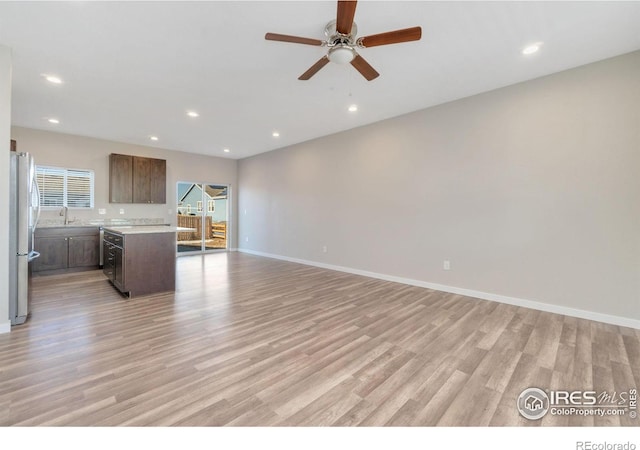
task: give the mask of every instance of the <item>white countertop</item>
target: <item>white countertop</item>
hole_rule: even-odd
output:
[[[113,227],[104,227],[104,230],[125,235],[128,234],[138,234],[161,233],[166,233],[170,232],[173,233],[183,231],[195,231],[195,229],[182,227],[162,226],[115,226]]]
[[[109,227],[132,226],[147,226],[166,225],[165,220],[161,218],[155,218],[151,219],[147,218],[117,219],[71,219],[67,225],[64,224],[64,218],[45,219],[43,218],[38,221],[37,228],[47,228],[90,227]]]

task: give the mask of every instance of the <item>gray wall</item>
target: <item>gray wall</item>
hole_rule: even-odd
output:
[[[0,255],[9,255],[8,243],[9,239],[9,179],[10,155],[9,149],[11,114],[11,54],[9,48],[0,45]],[[9,258],[3,257],[0,260],[0,333],[9,331],[10,327],[8,302],[9,294],[8,288],[9,280]]]
[[[640,51],[410,114],[239,161],[239,242],[241,249],[459,288],[635,320],[640,319]],[[451,271],[443,271],[444,259],[451,260]]]
[[[85,219],[136,219],[143,218],[162,219],[167,223],[176,224],[176,185],[178,181],[203,181],[231,185],[231,198],[236,198],[237,161],[233,160],[122,143],[78,136],[17,127],[11,127],[11,137],[17,141],[19,151],[33,153],[36,164],[81,169],[93,169],[95,173],[95,208],[91,210],[70,209],[69,218]],[[108,192],[109,157],[110,153],[117,153],[167,159],[167,205],[130,204],[110,204]],[[231,236],[230,248],[235,248],[235,206],[232,202],[230,222]],[[60,219],[59,210],[42,211],[41,219]],[[105,215],[98,215],[99,208],[107,209]],[[120,208],[124,209],[124,214],[120,214]]]

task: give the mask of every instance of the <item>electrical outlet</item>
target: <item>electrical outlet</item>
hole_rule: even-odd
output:
[[[119,211],[119,214],[124,214],[125,212],[125,211],[122,207]]]
[[[443,269],[445,270],[449,270],[451,269],[450,265],[450,261],[448,260],[444,260],[443,263]]]
[[[106,213],[106,209],[102,208],[100,208],[98,212],[99,212],[99,215],[105,215]]]
[[[245,242],[249,242],[249,237],[245,237]]]
[[[325,244],[322,248],[322,252],[325,253],[327,253],[328,250],[326,245]]]

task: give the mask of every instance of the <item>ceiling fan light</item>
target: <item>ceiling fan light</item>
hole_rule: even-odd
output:
[[[351,62],[355,57],[355,53],[353,49],[347,46],[340,45],[330,49],[329,52],[328,57],[330,61],[339,64],[346,64]]]

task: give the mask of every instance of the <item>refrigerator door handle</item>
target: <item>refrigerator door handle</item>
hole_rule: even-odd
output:
[[[34,232],[37,227],[37,225],[39,221],[41,211],[40,198],[40,191],[39,186],[37,182],[37,176],[35,172],[34,171],[33,180],[33,184],[35,188],[37,200],[37,211],[35,220],[33,226],[33,230]]]

